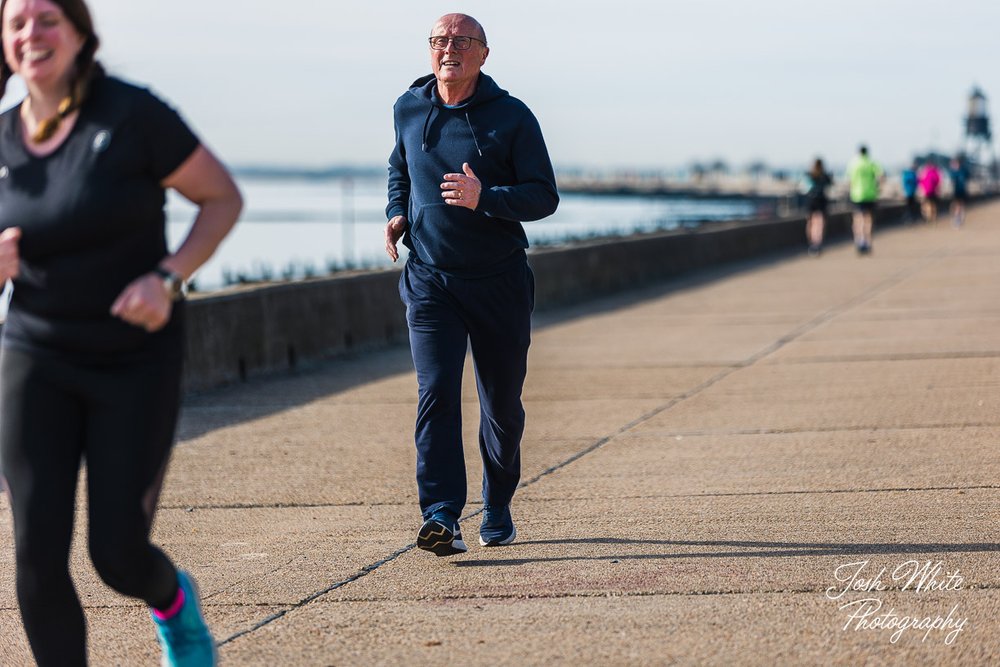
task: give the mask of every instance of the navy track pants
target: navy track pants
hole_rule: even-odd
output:
[[[418,404],[415,432],[420,509],[425,520],[441,509],[459,518],[466,500],[467,486],[462,436],[461,387],[467,345],[471,343],[480,403],[479,447],[483,463],[483,501],[492,507],[509,505],[520,479],[520,444],[525,422],[521,393],[527,368],[527,354],[530,343],[530,318],[534,303],[534,278],[526,261],[501,274],[484,278],[464,279],[442,274],[409,260],[401,276],[399,290],[406,309],[411,349],[418,382]]]

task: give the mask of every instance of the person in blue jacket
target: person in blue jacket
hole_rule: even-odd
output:
[[[443,557],[467,551],[458,523],[467,497],[461,416],[461,385],[467,346],[470,342],[480,400],[479,446],[483,464],[483,515],[479,541],[484,547],[511,544],[516,534],[509,506],[520,478],[520,444],[525,422],[521,393],[526,372],[535,281],[526,260],[527,239],[521,222],[543,219],[555,211],[559,201],[552,165],[537,120],[526,105],[503,90],[480,70],[490,54],[484,29],[472,16],[450,13],[437,20],[428,39],[433,73],[416,80],[394,105],[395,145],[389,159],[386,252],[396,262],[400,238],[409,252],[398,286],[406,314],[419,391],[415,433],[419,498],[423,521],[416,545]]]
[[[953,188],[951,209],[953,217],[953,227],[958,228],[964,224],[966,203],[968,199],[968,173],[964,163],[959,155],[951,159],[949,166],[949,174]]]
[[[906,200],[906,222],[911,223],[920,219],[921,214],[920,205],[917,199],[917,193],[919,162],[914,160],[912,166],[906,169],[901,172],[901,184],[904,196]]]

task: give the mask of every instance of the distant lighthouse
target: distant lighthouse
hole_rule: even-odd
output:
[[[987,98],[979,88],[975,87],[969,97],[967,114],[964,119],[965,129],[965,137],[963,150],[975,177],[996,179],[997,175],[997,163],[992,141],[992,134],[988,109]]]

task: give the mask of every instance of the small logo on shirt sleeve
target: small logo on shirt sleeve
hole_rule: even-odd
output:
[[[111,133],[106,130],[99,130],[94,136],[92,144],[92,150],[96,153],[100,153],[106,150],[110,144],[111,140]]]
[[[9,168],[5,165],[0,165],[0,180],[6,179],[9,175]]]

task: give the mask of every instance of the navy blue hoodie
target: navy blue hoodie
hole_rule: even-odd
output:
[[[526,105],[497,86],[492,78],[481,73],[473,96],[458,106],[446,107],[438,95],[434,74],[417,79],[394,105],[395,147],[389,159],[389,172],[387,218],[403,214],[408,222],[403,242],[415,260],[447,274],[471,278],[495,275],[523,260],[528,243],[521,222],[541,219],[554,213],[559,201],[553,170],[538,123]],[[465,161],[483,184],[477,210],[444,203],[440,186],[446,173],[461,173]]]

